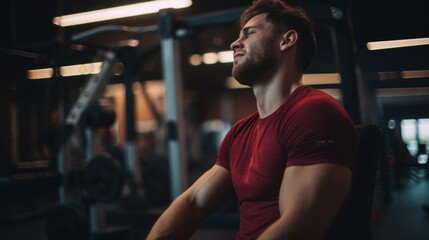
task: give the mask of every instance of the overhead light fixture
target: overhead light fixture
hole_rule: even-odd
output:
[[[208,64],[214,64],[219,62],[220,63],[229,63],[233,62],[233,51],[229,50],[225,51],[215,52],[208,52],[201,55],[199,54],[194,54],[189,57],[189,63],[194,66],[197,66],[203,64],[201,63]]]
[[[153,1],[145,2],[103,9],[79,13],[55,17],[53,21],[54,24],[62,27],[65,27],[83,24],[103,21],[116,19],[130,17],[158,12],[161,9],[172,8],[176,9],[188,7],[192,5],[192,0],[155,0]]]
[[[218,56],[219,62],[224,63],[229,63],[233,62],[233,51],[227,50],[229,51],[224,51],[218,52]]]
[[[218,59],[218,54],[213,52],[209,52],[202,55],[202,61],[206,64],[214,64],[218,62],[219,58]]]
[[[52,77],[54,73],[54,69],[52,68],[45,68],[43,69],[36,69],[27,71],[27,78],[32,80],[43,79],[51,78]]]
[[[197,54],[194,54],[190,56],[189,61],[191,65],[196,66],[200,65],[202,63],[202,59],[201,55]]]
[[[338,73],[318,73],[316,74],[303,74],[302,79],[304,85],[325,85],[340,84],[341,82],[341,75]],[[235,89],[248,88],[248,86],[240,84],[234,77],[230,76],[225,79],[225,85],[230,89]],[[333,94],[329,93],[331,94],[329,95],[335,95]]]
[[[317,85],[336,84],[340,84],[341,82],[341,75],[338,73],[319,73],[317,74],[303,74],[302,79],[303,84],[306,85]]]
[[[427,78],[429,77],[429,70],[409,70],[405,71],[393,71],[381,72],[377,72],[377,80],[389,80],[408,79]]]
[[[416,46],[429,45],[429,38],[413,38],[415,39],[410,39],[392,40],[386,41],[368,42],[366,47],[370,50],[376,50],[389,49],[396,48],[409,47]]]
[[[86,75],[96,74],[100,72],[101,68],[102,62],[96,62],[92,63],[80,64],[60,67],[60,75],[64,77]]]
[[[403,79],[407,79],[424,78],[428,78],[429,76],[429,70],[412,70],[408,71],[403,71],[401,72],[401,76]]]
[[[100,71],[102,64],[102,62],[92,62],[94,63],[89,63],[73,65],[63,66],[59,67],[59,75],[63,77],[79,76],[84,75],[89,75],[98,74]],[[46,68],[42,69],[38,69],[28,70],[27,73],[27,78],[32,80],[43,79],[48,79],[53,77],[54,75],[54,69],[52,68]]]

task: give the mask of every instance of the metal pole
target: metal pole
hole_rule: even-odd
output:
[[[329,28],[331,32],[333,48],[334,49],[335,63],[340,73],[342,81],[341,82],[342,97],[343,103],[348,112],[355,123],[359,124],[361,121],[359,100],[359,96],[357,86],[357,80],[355,72],[355,58],[351,41],[347,27],[343,24],[338,23],[335,25],[331,25]]]
[[[132,68],[126,72],[124,78],[125,89],[126,121],[126,132],[125,155],[125,168],[127,173],[126,176],[126,180],[130,189],[129,194],[135,194],[135,181],[134,174],[136,163],[136,148],[135,141],[136,137],[135,124],[135,103],[133,89],[134,77],[133,75],[134,73],[132,65],[134,63],[128,62],[125,68]]]
[[[58,170],[61,175],[64,178],[66,172],[65,169],[65,159],[64,146],[63,146],[59,149],[57,162],[58,166]],[[61,204],[65,204],[66,202],[66,189],[63,183],[59,188],[59,203]]]
[[[165,94],[166,100],[166,118],[168,130],[167,143],[169,159],[171,198],[173,200],[182,193],[187,183],[187,165],[185,141],[185,135],[183,111],[183,92],[182,77],[180,65],[180,54],[177,42],[174,35],[174,30],[172,18],[167,10],[160,11],[160,25],[159,23],[161,38],[161,51],[163,70],[163,74],[166,90]]]
[[[99,211],[97,204],[91,204],[89,207],[89,218],[90,232],[93,233],[97,233],[100,227],[99,224]],[[91,127],[86,127],[85,129],[86,143],[86,160],[88,165],[90,161],[91,161],[94,154],[93,150],[94,140],[94,131]]]

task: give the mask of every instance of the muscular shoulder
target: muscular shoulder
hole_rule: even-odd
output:
[[[352,121],[348,114],[342,105],[338,100],[319,90],[308,88],[298,95],[292,96],[294,98],[289,100],[290,103],[284,108],[281,121],[283,122],[283,128],[294,129],[300,129],[301,131],[312,130],[316,130],[320,128],[325,128],[329,126],[335,127],[339,124],[345,124],[350,126],[348,127],[353,127]]]
[[[285,117],[283,126],[280,131],[283,147],[287,150],[289,162],[288,165],[315,162],[336,162],[343,161],[349,155],[355,151],[353,149],[355,144],[356,134],[354,124],[346,111],[339,101],[332,97],[318,90],[310,91],[292,106]]]
[[[344,108],[340,102],[336,99],[329,95],[319,90],[313,89],[304,97],[298,102],[294,105],[293,110],[301,115],[304,114],[304,116],[316,116],[321,117],[325,116],[328,117],[334,114],[338,114],[342,115],[347,114]]]

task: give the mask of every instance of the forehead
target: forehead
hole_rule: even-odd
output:
[[[246,23],[243,27],[244,28],[255,26],[263,26],[268,24],[272,24],[266,20],[267,14],[268,13],[261,13],[263,14],[259,14],[253,17],[248,21]]]

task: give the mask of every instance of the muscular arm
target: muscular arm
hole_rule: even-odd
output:
[[[322,239],[327,230],[343,203],[349,190],[351,182],[351,173],[349,169],[341,165],[323,163],[314,165],[300,166],[293,166],[286,168],[283,178],[279,198],[279,208],[281,217],[266,230],[258,239],[307,239]]]
[[[157,221],[153,227],[147,238],[148,240],[157,239],[188,239],[202,221],[205,218],[223,203],[228,197],[232,195],[232,185],[228,169],[215,165],[203,175],[187,190],[175,200],[173,202],[161,216]]]

